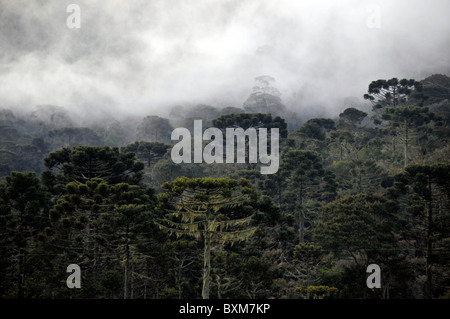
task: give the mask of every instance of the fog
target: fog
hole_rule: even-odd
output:
[[[240,107],[251,92],[254,78],[266,74],[272,76],[286,106],[300,114],[334,115],[342,111],[347,97],[362,97],[371,81],[381,78],[402,77],[421,79],[434,73],[449,74],[450,24],[448,20],[450,5],[449,0],[413,1],[375,1],[347,0],[343,1],[251,0],[208,1],[204,0],[153,0],[149,1],[131,0],[61,1],[0,0],[0,108],[29,112],[42,103],[61,106],[84,118],[94,118],[111,114],[115,117],[130,115],[167,115],[173,105],[207,104],[219,107],[230,106]],[[78,30],[66,27],[67,7],[71,2],[81,7],[81,26]]]

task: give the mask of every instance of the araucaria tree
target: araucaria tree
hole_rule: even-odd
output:
[[[427,107],[409,106],[404,107],[397,107],[395,108],[391,107],[385,108],[385,111],[382,116],[383,119],[391,121],[392,125],[396,127],[400,128],[400,132],[401,138],[404,144],[404,167],[408,166],[408,157],[409,147],[411,136],[411,130],[419,127],[424,125],[428,123],[435,118],[434,113],[431,113]]]
[[[413,90],[420,92],[422,91],[421,83],[413,79],[405,79],[398,80],[397,78],[393,78],[389,80],[380,79],[376,81],[372,81],[369,85],[368,90],[368,94],[364,94],[363,98],[370,101],[374,104],[374,108],[381,108],[385,106],[390,106],[395,107],[404,104]]]
[[[250,226],[252,215],[241,218],[234,216],[232,208],[243,205],[249,199],[257,195],[250,182],[244,178],[239,181],[228,178],[192,178],[180,177],[171,182],[166,182],[162,186],[165,191],[160,197],[160,208],[167,212],[160,227],[165,230],[178,236],[185,235],[201,238],[204,242],[202,299],[209,299],[211,276],[211,248],[214,243],[233,243],[245,240],[255,232],[256,228]]]
[[[400,198],[404,197],[406,201],[405,211],[410,217],[405,220],[410,220],[408,228],[410,228],[409,234],[405,233],[409,240],[414,240],[416,243],[417,255],[422,256],[421,247],[421,243],[425,243],[426,247],[425,275],[426,281],[424,286],[425,298],[433,298],[435,289],[441,289],[446,285],[440,283],[446,281],[447,271],[437,273],[439,263],[445,263],[445,252],[448,246],[448,231],[450,223],[450,163],[438,163],[430,165],[417,164],[407,166],[402,173],[396,175],[394,187],[389,191],[392,197]]]

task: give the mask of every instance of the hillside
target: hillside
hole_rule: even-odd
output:
[[[198,298],[204,290],[206,247],[198,225],[209,218],[175,200],[196,201],[211,208],[215,224],[209,228],[219,232],[216,243],[211,239],[208,254],[211,264],[207,278],[210,298],[449,298],[450,227],[450,76],[435,74],[419,81],[394,79],[370,83],[368,92],[360,92],[374,106],[370,114],[355,104],[340,111],[336,118],[302,118],[284,106],[278,91],[261,85],[243,104],[221,108],[203,104],[190,108],[179,106],[173,108],[169,119],[154,115],[132,120],[111,118],[81,127],[62,106],[40,105],[28,116],[14,114],[14,110],[0,109],[0,264],[1,274],[0,297],[8,298]],[[173,130],[182,126],[194,133],[194,120],[202,120],[204,131],[209,128],[279,129],[279,168],[275,174],[261,174],[262,162],[250,163],[248,153],[243,163],[175,163],[171,156]],[[69,290],[57,280],[71,263],[79,263],[83,274],[83,290]],[[380,265],[383,289],[368,289],[366,268],[370,264]],[[369,89],[381,83],[386,92],[395,88],[398,98]],[[169,215],[177,208],[192,214],[182,220],[179,214]],[[179,233],[169,231],[170,226],[180,226]],[[183,199],[184,190],[196,195]],[[235,226],[236,233],[226,232]]]

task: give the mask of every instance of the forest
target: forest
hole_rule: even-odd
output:
[[[256,77],[254,89],[242,106],[218,107],[200,104],[193,107],[175,105],[167,118],[152,114],[145,117],[106,118],[81,126],[65,107],[39,104],[33,112],[25,114],[6,108],[0,110],[0,299],[229,299],[233,298],[258,299],[450,299],[450,76],[435,73],[423,79],[381,79],[372,81],[358,99],[350,99],[337,117],[307,118],[286,108],[272,76]],[[261,174],[259,163],[211,164],[176,164],[171,158],[171,132],[178,127],[193,128],[194,120],[202,120],[203,128],[278,128],[280,135],[280,164],[275,174]],[[374,263],[381,269],[381,288],[368,288],[366,268]],[[80,265],[81,289],[69,289],[66,284],[70,264]]]

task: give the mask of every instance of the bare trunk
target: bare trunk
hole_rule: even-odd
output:
[[[183,259],[179,265],[178,270],[178,279],[177,277],[178,285],[178,299],[181,299],[182,293],[182,270],[184,261]]]
[[[204,243],[204,258],[203,277],[202,298],[205,299],[209,299],[210,281],[211,263],[210,265],[211,254],[210,256],[211,244],[211,234],[209,233],[209,229],[208,229],[205,234]]]
[[[407,157],[408,149],[408,145],[409,131],[407,121],[405,118],[405,124],[404,122],[405,128],[405,136],[404,153],[404,166],[406,167],[408,164],[408,155]]]
[[[130,283],[130,299],[134,299],[134,280],[133,276],[134,270],[134,265],[133,263],[131,267],[131,271],[130,278],[131,276]]]
[[[428,218],[427,237],[427,246],[426,269],[426,279],[427,277],[426,286],[426,298],[432,299],[433,295],[432,282],[432,230],[433,226],[432,215],[431,180],[429,176],[428,185],[428,189],[430,193],[430,198],[428,202],[428,213],[427,220]]]
[[[20,248],[19,257],[19,271],[17,279],[18,287],[18,299],[24,299],[24,257],[22,252]]]
[[[300,229],[299,230],[300,243],[304,243],[304,218],[303,213],[304,212],[300,211],[299,216]]]
[[[300,243],[304,243],[304,226],[305,220],[304,222],[303,205],[303,186],[301,183],[300,187],[299,200],[299,235]]]
[[[125,258],[124,277],[124,299],[128,299],[128,275],[129,257],[129,245],[128,238],[129,226],[127,223],[126,230],[126,245]]]
[[[281,176],[278,180],[278,190],[279,206],[279,207],[281,211],[282,203],[282,189]]]
[[[24,269],[25,259],[24,252],[26,244],[25,244],[23,224],[23,213],[20,209],[20,216],[19,214],[20,219],[19,223],[20,242],[19,247],[19,255],[18,257],[19,261],[18,270],[19,270],[17,278],[18,290],[18,299],[24,299]]]

